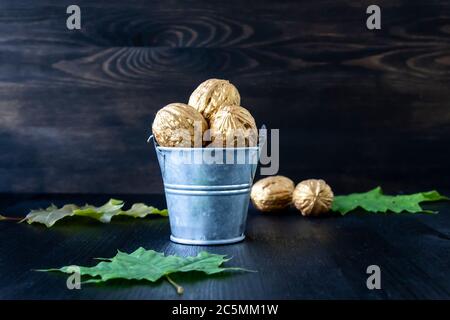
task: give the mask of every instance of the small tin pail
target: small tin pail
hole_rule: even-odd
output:
[[[251,188],[259,159],[259,151],[263,140],[260,136],[260,146],[243,148],[171,148],[158,146],[154,141],[155,147],[163,179],[171,230],[171,241],[182,244],[197,245],[207,245],[228,244],[238,242],[244,239],[244,235]]]

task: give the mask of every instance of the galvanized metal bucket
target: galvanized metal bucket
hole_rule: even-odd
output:
[[[259,147],[237,148],[230,149],[222,148],[170,148],[158,146],[156,142],[154,143],[163,179],[171,229],[171,241],[182,244],[197,245],[208,245],[229,244],[242,241],[244,237],[250,193],[259,158]],[[230,159],[235,159],[231,164]]]

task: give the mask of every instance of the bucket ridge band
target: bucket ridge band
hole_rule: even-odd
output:
[[[166,193],[177,194],[206,195],[224,195],[243,194],[247,193],[251,190],[251,186],[250,182],[245,184],[229,185],[194,185],[172,184],[164,184],[165,190]]]
[[[192,190],[235,190],[242,189],[251,188],[251,184],[249,183],[242,184],[224,185],[196,185],[176,184],[172,184],[166,183],[165,182],[164,187],[170,189]]]

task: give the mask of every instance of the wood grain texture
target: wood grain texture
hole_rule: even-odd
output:
[[[217,299],[448,299],[450,295],[450,282],[448,274],[448,262],[450,258],[450,212],[447,203],[436,203],[426,207],[440,211],[439,215],[381,215],[353,213],[343,217],[334,216],[320,219],[306,219],[293,210],[275,214],[262,214],[250,209],[245,241],[236,245],[203,247],[178,245],[169,241],[169,224],[166,218],[127,219],[115,218],[109,225],[82,218],[69,218],[48,229],[43,226],[0,221],[0,299]],[[229,264],[259,271],[255,273],[225,274],[209,277],[200,274],[176,275],[172,277],[186,289],[181,297],[165,280],[156,283],[115,281],[100,285],[83,285],[81,290],[66,290],[66,275],[55,273],[39,273],[30,270],[74,264],[94,265],[93,257],[111,257],[118,250],[132,253],[139,246],[181,256],[195,255],[201,250],[233,256]],[[125,200],[128,204],[143,201],[160,207],[164,207],[164,197],[160,195],[2,195],[0,201],[2,213],[12,216],[23,216],[32,208],[44,207],[50,204],[79,203],[103,204],[111,196]],[[368,290],[366,268],[373,263],[381,267],[382,290]],[[19,233],[20,239],[12,241]]]
[[[0,155],[0,192],[145,193],[162,192],[162,185],[154,151],[145,143],[154,114],[159,108],[171,102],[185,102],[196,85],[210,77],[228,78],[240,89],[243,105],[251,111],[258,124],[280,129],[280,172],[297,181],[312,177],[325,178],[339,192],[362,191],[380,183],[395,191],[449,188],[450,138],[450,4],[445,1],[377,1],[382,9],[382,31],[370,31],[365,28],[366,8],[371,1],[247,1],[168,1],[77,1],[82,9],[82,31],[69,31],[65,27],[67,1],[4,0],[0,6],[0,145],[4,151]]]

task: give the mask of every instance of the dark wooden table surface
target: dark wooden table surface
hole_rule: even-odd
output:
[[[107,225],[80,218],[69,218],[49,229],[44,226],[21,224],[4,221],[0,223],[0,299],[325,299],[383,299],[450,298],[450,208],[448,203],[439,203],[426,206],[440,211],[439,215],[367,215],[360,212],[342,217],[335,216],[321,219],[307,219],[292,211],[281,214],[265,215],[250,211],[245,241],[236,245],[200,247],[174,244],[168,240],[170,232],[167,218],[117,219]],[[203,250],[233,256],[229,264],[254,269],[258,273],[241,273],[208,277],[197,274],[173,276],[185,289],[185,293],[179,297],[172,286],[163,280],[158,283],[113,281],[105,285],[83,285],[81,290],[67,290],[66,285],[66,275],[56,273],[39,273],[31,270],[72,264],[89,265],[95,263],[91,258],[113,256],[117,249],[130,252],[141,246],[170,254],[194,255]],[[27,213],[29,209],[46,206],[52,202],[56,204],[71,203],[83,204],[87,202],[99,205],[109,198],[105,195],[63,195],[55,196],[24,195],[20,196],[0,195],[0,209],[5,214],[18,216]],[[382,289],[370,291],[366,286],[366,267],[374,264],[380,266]],[[114,196],[130,202],[143,201],[162,207],[165,203],[162,196]]]

